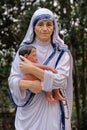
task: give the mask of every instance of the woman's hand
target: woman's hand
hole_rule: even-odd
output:
[[[30,73],[31,73],[32,67],[35,66],[31,63],[33,62],[31,62],[27,59],[24,57],[20,55],[21,60],[22,58],[22,62],[20,62],[19,66],[21,71],[25,74]]]
[[[27,89],[28,89],[35,93],[38,93],[42,91],[42,88],[40,80],[31,81],[27,80],[19,80],[19,84],[18,82],[20,90],[23,91]]]
[[[44,70],[41,69],[36,66],[30,61],[24,57],[22,56],[19,57],[24,61],[20,62],[19,66],[21,71],[25,74],[31,74],[38,78],[39,80],[43,81],[44,77]]]

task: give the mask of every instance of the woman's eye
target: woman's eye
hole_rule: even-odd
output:
[[[47,23],[47,26],[52,26],[52,24],[51,23]]]
[[[43,26],[43,23],[39,23],[38,26]]]

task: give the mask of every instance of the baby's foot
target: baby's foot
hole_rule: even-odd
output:
[[[65,100],[65,98],[63,97],[58,89],[54,89],[53,91],[52,89],[52,94],[55,100]]]
[[[53,98],[52,93],[48,92],[46,92],[45,96],[47,100],[47,101],[51,102],[55,102],[56,100]]]

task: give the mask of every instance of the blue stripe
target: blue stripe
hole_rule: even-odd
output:
[[[56,52],[56,45],[54,44],[52,44],[54,51],[52,53],[47,59],[44,63],[44,65],[47,65],[51,59],[52,59]]]
[[[56,60],[55,68],[56,68],[59,61],[65,51],[62,49],[59,56],[58,57],[57,62]]]
[[[43,14],[38,16],[34,19],[33,24],[33,26],[35,26],[37,22],[41,20],[46,20],[44,19],[48,20],[46,19],[53,21],[53,19],[51,15],[47,14]]]
[[[31,92],[28,90],[25,91],[31,94],[30,95],[26,102],[24,104],[20,105],[19,105],[14,101],[10,88],[9,90],[9,96],[12,103],[17,107],[24,107],[29,104],[30,104],[33,99],[35,95],[35,94]]]
[[[62,101],[59,101],[60,105],[61,113],[61,120],[62,126],[62,130],[65,130],[65,113],[63,103]]]

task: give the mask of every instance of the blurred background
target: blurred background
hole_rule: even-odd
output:
[[[14,57],[15,53],[17,50],[19,45],[23,39],[27,30],[30,20],[31,17],[33,13],[36,9],[41,7],[45,7],[53,11],[55,16],[57,19],[59,28],[59,32],[60,36],[65,42],[69,47],[73,56],[74,69],[73,70],[73,96],[74,94],[73,101],[72,124],[72,130],[86,130],[87,128],[87,0],[0,0],[0,130],[15,130],[14,127],[14,119],[16,107],[12,104],[9,98],[9,96],[8,89],[9,91],[8,82],[8,77],[10,73],[11,64]]]

